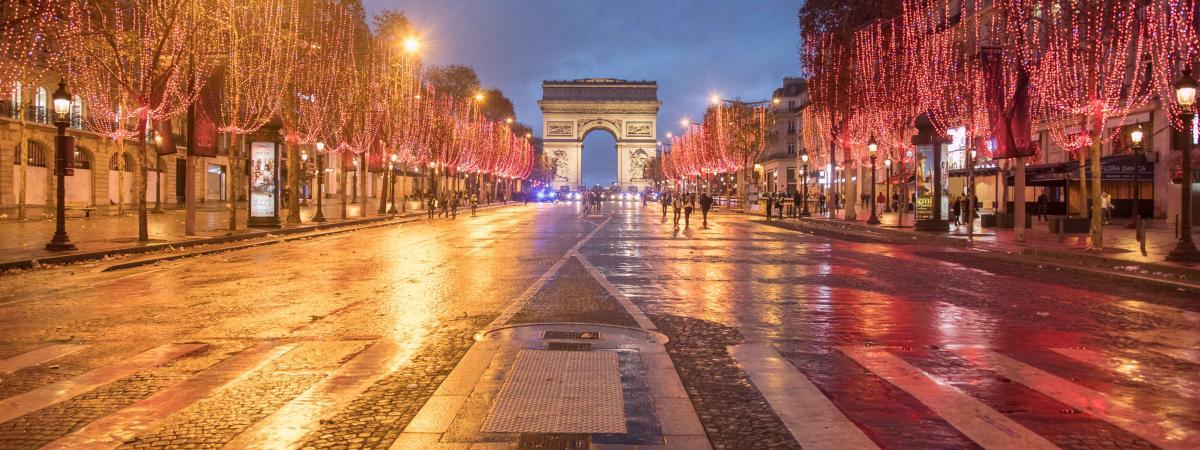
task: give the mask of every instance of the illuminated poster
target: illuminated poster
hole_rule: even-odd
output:
[[[275,144],[270,142],[253,142],[250,149],[250,217],[275,217],[276,203],[276,173]]]
[[[933,213],[934,181],[933,162],[933,145],[919,145],[916,150],[914,170],[915,194],[915,210],[916,221],[934,220]]]

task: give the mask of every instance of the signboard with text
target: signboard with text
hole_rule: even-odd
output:
[[[271,142],[252,142],[250,149],[250,217],[276,217],[278,191],[277,184],[277,176],[276,145]]]

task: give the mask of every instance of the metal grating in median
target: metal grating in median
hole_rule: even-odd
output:
[[[589,343],[557,342],[549,342],[546,347],[548,350],[571,351],[591,351],[593,346]]]
[[[550,350],[522,350],[518,354],[482,427],[483,432],[552,433],[626,433],[623,398],[617,354],[609,352],[554,351]]]
[[[599,339],[599,332],[593,331],[544,331],[542,338],[545,339],[557,339],[580,340],[594,340]]]

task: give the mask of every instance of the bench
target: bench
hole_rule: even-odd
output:
[[[80,207],[76,207],[68,206],[63,208],[67,212],[76,210],[84,212],[84,218],[90,218],[91,213],[96,209],[90,206]]]

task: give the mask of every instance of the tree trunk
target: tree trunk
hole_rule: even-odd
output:
[[[287,202],[288,214],[285,220],[285,224],[301,224],[300,211],[300,162],[299,147],[298,143],[291,139],[287,139],[285,142],[288,158],[288,177],[287,182],[288,190],[291,194]]]
[[[388,183],[391,170],[384,170],[382,173],[380,187],[378,195],[379,203],[377,210],[377,214],[387,214],[387,204],[389,188],[389,183]],[[390,189],[394,191],[394,185]]]
[[[148,235],[148,212],[146,195],[148,179],[147,172],[147,159],[148,143],[146,137],[147,125],[144,119],[139,127],[139,158],[137,172],[138,176],[134,179],[137,186],[138,216],[138,238],[141,242],[149,240]]]
[[[1092,215],[1091,226],[1092,230],[1091,241],[1091,246],[1093,250],[1101,250],[1103,247],[1103,205],[1101,201],[1102,191],[1101,183],[1102,179],[1100,159],[1101,149],[1100,133],[1095,133],[1092,137],[1092,143],[1090,151],[1091,155],[1091,167],[1092,177],[1091,181],[1092,189]]]
[[[1080,198],[1080,204],[1079,209],[1081,217],[1087,217],[1088,211],[1088,192],[1086,168],[1087,160],[1087,155],[1084,153],[1079,153],[1079,166]]]
[[[18,108],[18,114],[20,118],[18,141],[19,176],[18,195],[18,220],[24,220],[27,218],[26,205],[26,200],[28,177],[27,168],[28,152],[28,144],[25,135],[25,116],[23,108]]]
[[[365,218],[368,214],[367,202],[368,204],[368,191],[367,189],[369,174],[367,163],[367,152],[364,152],[359,156],[360,160],[361,173],[359,176],[360,206],[361,216]]]
[[[231,231],[236,231],[238,222],[237,215],[238,206],[237,205],[238,198],[237,165],[238,157],[241,147],[241,134],[232,134],[231,137],[232,144],[228,152],[229,168],[227,176],[227,195],[229,202],[229,220],[228,229]]]
[[[344,220],[348,218],[347,201],[347,185],[348,177],[345,170],[345,153],[339,155],[339,163],[342,168],[338,171],[339,175],[339,179],[340,193],[339,197],[340,207],[340,218]]]
[[[124,148],[124,138],[118,139],[117,152],[117,171],[118,177],[117,182],[118,199],[117,203],[118,209],[118,216],[123,216],[124,214],[125,193],[123,188],[124,174],[127,169],[126,165]]]
[[[851,169],[848,164],[847,170],[844,171],[844,178],[846,182],[846,186],[842,202],[844,209],[844,220],[857,220],[857,204],[859,201],[858,195],[857,176],[854,172],[860,171],[858,167]]]

